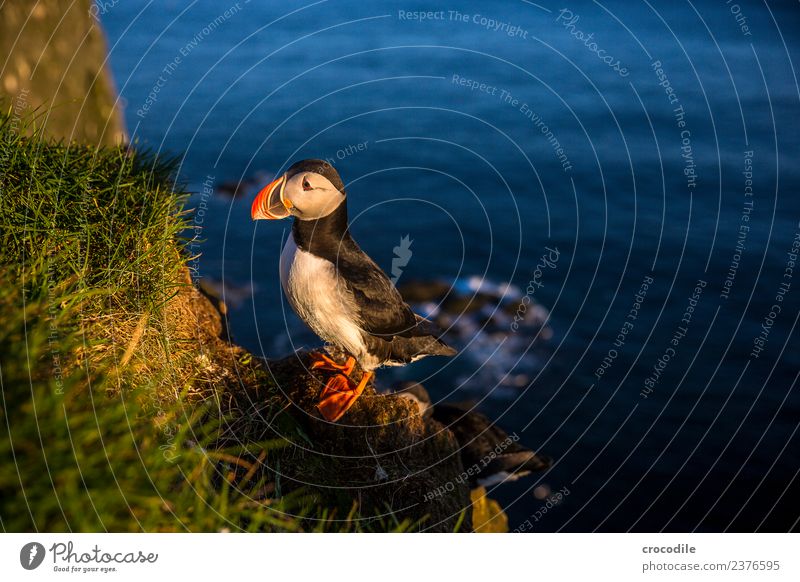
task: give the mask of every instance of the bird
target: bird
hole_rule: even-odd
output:
[[[433,407],[433,419],[447,427],[454,435],[459,445],[463,467],[475,469],[468,472],[470,487],[480,486],[488,487],[501,483],[515,481],[532,473],[544,471],[552,465],[552,459],[529,449],[519,443],[516,434],[510,436],[484,415],[467,404],[461,403],[440,403]]]
[[[403,366],[427,356],[453,356],[457,352],[441,339],[442,332],[435,324],[413,312],[384,272],[359,246],[351,236],[348,219],[346,189],[338,172],[329,162],[318,159],[306,159],[295,163],[285,172],[260,190],[252,203],[251,214],[253,220],[277,220],[292,217],[294,222],[280,257],[280,279],[283,291],[294,311],[326,344],[327,352],[311,352],[311,369],[334,372],[322,389],[317,407],[324,419],[337,422],[359,397],[380,366]],[[363,372],[359,382],[352,379],[357,364]],[[346,360],[339,363],[333,358],[341,352]]]
[[[470,487],[488,487],[501,483],[515,481],[532,473],[544,471],[552,465],[552,459],[545,455],[535,452],[520,444],[515,434],[511,436],[468,403],[433,403],[428,392],[421,384],[411,381],[400,381],[393,386],[395,396],[409,400],[417,407],[420,417],[434,419],[452,432],[458,444],[462,464],[467,473]]]

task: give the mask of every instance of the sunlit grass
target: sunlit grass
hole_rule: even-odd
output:
[[[319,511],[300,490],[278,496],[271,472],[264,469],[269,453],[287,444],[281,438],[247,444],[248,449],[216,446],[224,418],[211,401],[187,398],[197,376],[189,346],[169,342],[164,316],[166,305],[186,284],[179,238],[182,228],[184,194],[171,183],[172,165],[136,151],[48,143],[38,136],[24,137],[12,130],[9,116],[0,119],[0,379],[2,386],[0,457],[0,522],[5,531],[217,531],[221,530],[296,531],[303,528],[302,518]],[[128,363],[131,345],[145,353],[144,363]],[[147,363],[148,349],[165,360]],[[158,391],[171,386],[170,398]]]
[[[0,426],[0,524],[5,531],[410,531],[422,529],[425,519],[399,519],[379,496],[365,514],[355,501],[360,493],[325,486],[326,480],[347,475],[349,465],[293,447],[289,440],[309,441],[295,419],[287,412],[286,398],[260,360],[219,338],[219,314],[193,288],[181,237],[186,229],[185,193],[173,181],[174,164],[131,148],[95,148],[19,135],[12,127],[33,123],[0,115]],[[303,477],[314,480],[315,486],[302,486]]]

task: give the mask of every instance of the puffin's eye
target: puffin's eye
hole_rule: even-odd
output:
[[[303,189],[304,190],[306,191],[311,190],[313,189],[309,182],[307,178],[304,178],[302,183]]]

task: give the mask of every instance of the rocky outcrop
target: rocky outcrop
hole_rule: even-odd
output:
[[[340,421],[332,424],[321,418],[316,408],[319,393],[326,380],[325,376],[308,371],[308,354],[302,353],[277,361],[267,362],[267,366],[290,405],[288,410],[301,425],[309,439],[293,443],[300,451],[293,464],[287,465],[286,475],[299,485],[311,485],[326,498],[350,505],[357,500],[362,516],[388,516],[413,523],[417,530],[453,532],[459,523],[462,531],[471,531],[471,501],[468,487],[458,479],[463,470],[458,445],[453,434],[436,421],[422,417],[417,406],[407,399],[393,395],[379,394],[370,385]],[[435,490],[444,492],[434,496]]]
[[[118,145],[126,140],[124,124],[109,68],[105,38],[96,17],[98,8],[89,0],[7,0],[0,4],[0,53],[6,59],[0,73],[0,90],[9,100],[15,116],[38,114],[38,125],[44,126],[45,134],[53,138],[99,145]]]
[[[187,274],[186,285],[166,309],[172,342],[192,343],[206,364],[195,384],[203,387],[195,397],[216,400],[226,421],[220,439],[220,445],[246,445],[276,438],[285,440],[288,445],[264,458],[253,458],[285,492],[302,488],[310,492],[322,506],[336,508],[336,519],[350,518],[378,530],[390,529],[401,522],[414,531],[472,531],[472,505],[468,483],[459,477],[464,472],[455,436],[436,420],[423,417],[410,399],[377,393],[371,384],[338,423],[325,422],[316,409],[319,394],[327,378],[324,374],[309,370],[308,352],[300,352],[278,360],[262,360],[224,339],[226,330],[220,308],[190,283]]]

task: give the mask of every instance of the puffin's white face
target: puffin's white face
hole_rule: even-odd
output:
[[[290,214],[302,220],[311,220],[321,218],[333,212],[343,201],[345,196],[325,177],[314,172],[301,172],[288,179],[284,192],[284,196],[291,204]]]
[[[306,171],[295,174],[289,178],[284,174],[261,190],[254,201],[251,214],[253,219],[281,219],[292,215],[301,220],[315,220],[331,214],[345,200],[345,195],[340,191],[325,177],[314,172]]]

